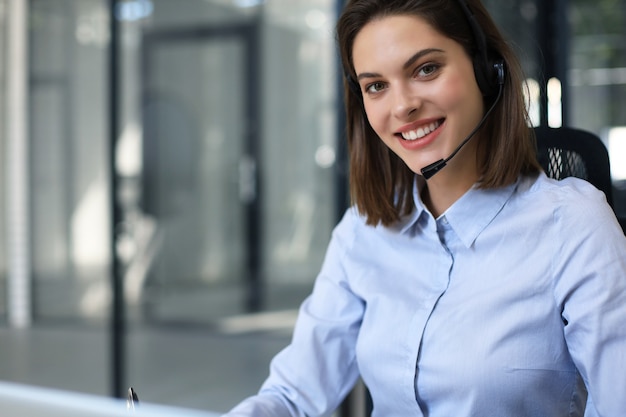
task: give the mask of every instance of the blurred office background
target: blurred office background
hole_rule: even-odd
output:
[[[332,230],[346,206],[346,163],[343,133],[341,75],[336,57],[333,28],[343,0],[0,0],[0,380],[106,395],[121,395],[126,386],[135,386],[142,400],[221,412],[255,392],[267,374],[270,358],[288,343],[298,306],[311,288]],[[534,124],[569,125],[592,131],[602,137],[611,155],[616,212],[626,217],[626,9],[626,0],[488,0],[484,1],[521,56],[528,77],[530,110]]]

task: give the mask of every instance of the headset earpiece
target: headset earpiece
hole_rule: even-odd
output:
[[[496,95],[498,93],[500,86],[504,84],[505,74],[505,63],[501,58],[495,61],[490,58],[485,34],[476,20],[466,0],[457,0],[464,13],[473,33],[476,46],[476,50],[472,58],[475,76],[479,88],[484,96],[489,97]]]
[[[491,61],[486,63],[479,58],[474,57],[473,61],[476,80],[479,87],[484,96],[491,97],[497,94],[500,87],[504,84],[505,78],[505,64],[503,60]]]

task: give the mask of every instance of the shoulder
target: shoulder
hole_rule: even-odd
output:
[[[387,243],[395,241],[399,236],[403,234],[403,224],[399,224],[390,226],[385,226],[381,224],[375,226],[368,224],[365,214],[359,212],[358,207],[352,206],[346,210],[342,218],[333,230],[330,245],[333,250],[338,250],[344,254],[350,256],[367,251],[372,251],[376,252],[379,247]]]
[[[366,220],[364,216],[360,214],[356,206],[350,206],[344,213],[337,225],[333,229],[331,237],[331,246],[343,248],[344,251],[350,250],[358,239],[358,235],[360,234],[362,229],[366,227]]]
[[[375,226],[367,224],[367,218],[365,214],[360,212],[357,206],[350,206],[344,213],[342,217],[334,229],[332,235],[334,239],[340,239],[346,243],[351,242],[353,243],[358,240],[372,233],[378,233],[378,231],[388,229],[387,227],[381,225]]]
[[[606,199],[604,193],[587,181],[576,177],[569,177],[559,180],[549,178],[544,174],[540,174],[537,178],[531,179],[526,179],[528,186],[528,191],[538,193],[542,196],[551,197],[562,201],[576,200],[595,201],[596,204],[606,204]]]
[[[573,177],[557,180],[548,178],[544,173],[535,178],[531,179],[527,178],[520,181],[520,195],[522,200],[530,206],[534,206],[537,210],[548,211],[556,225],[562,232],[567,234],[576,233],[580,235],[585,235],[584,231],[597,236],[608,233],[623,234],[617,221],[613,210],[607,201],[604,193],[585,180]]]
[[[539,204],[546,205],[563,213],[569,213],[569,215],[579,214],[585,216],[603,214],[608,213],[613,214],[612,209],[609,205],[603,192],[599,190],[588,182],[580,178],[570,177],[559,180],[548,178],[544,173],[533,179],[523,179],[521,189],[526,188],[526,197],[535,201]]]

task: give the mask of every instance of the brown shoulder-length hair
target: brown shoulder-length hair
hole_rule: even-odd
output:
[[[458,42],[471,57],[475,55],[476,40],[467,17],[460,5],[460,1],[465,1],[485,35],[489,58],[505,61],[505,80],[501,98],[474,140],[479,139],[477,158],[481,176],[479,188],[495,188],[505,186],[515,182],[519,175],[535,175],[542,169],[537,161],[534,133],[530,128],[523,91],[524,85],[524,75],[519,61],[490,16],[479,0],[350,0],[343,10],[336,27],[337,39],[345,75],[344,79],[347,134],[350,163],[350,194],[352,202],[367,219],[367,223],[389,225],[414,210],[413,189],[415,175],[398,156],[387,147],[370,126],[364,111],[361,93],[355,90],[356,77],[352,57],[353,42],[360,30],[369,22],[386,16],[401,15],[412,15],[422,18],[442,34]],[[485,105],[491,105],[493,97],[485,96]]]

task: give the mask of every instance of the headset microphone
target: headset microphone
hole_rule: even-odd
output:
[[[497,72],[498,88],[497,96],[491,106],[477,125],[472,131],[460,144],[452,153],[452,154],[445,159],[441,159],[432,163],[421,169],[421,173],[425,179],[429,179],[447,165],[447,162],[449,162],[475,134],[482,126],[499,101],[502,95],[504,80],[505,77],[504,72],[504,64],[503,60],[498,62],[494,63],[494,68]]]

